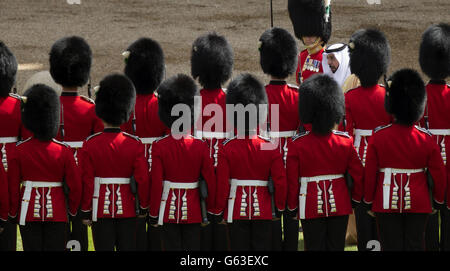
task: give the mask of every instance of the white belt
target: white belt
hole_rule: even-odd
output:
[[[151,144],[155,141],[161,138],[159,137],[147,137],[145,138],[140,138],[141,142],[144,144]]]
[[[83,144],[83,141],[64,141],[62,142],[68,145],[72,148],[81,148]]]
[[[18,142],[18,138],[16,137],[0,137],[0,144],[14,143]]]
[[[313,182],[318,182],[326,180],[331,180],[343,178],[345,176],[342,174],[336,174],[332,175],[322,175],[310,177],[301,177],[299,180],[301,184],[300,188],[299,201],[300,215],[300,219],[305,219],[305,213],[306,207],[305,209],[306,203],[306,199],[308,183]]]
[[[450,129],[431,129],[427,130],[432,134],[435,135],[446,136],[450,136]]]
[[[35,181],[25,181],[21,184],[25,187],[23,197],[22,196],[21,210],[19,224],[23,226],[24,225],[25,225],[26,216],[28,211],[29,201],[30,201],[32,188],[47,187],[61,187],[63,183],[59,182],[55,182]]]
[[[218,132],[200,131],[196,131],[195,134],[197,138],[204,138],[213,139],[211,138],[220,139],[224,139],[229,137],[230,135],[229,133],[223,132]]]
[[[296,135],[297,131],[287,131],[277,132],[271,131],[267,133],[270,138],[281,138],[294,137],[292,136]]]
[[[419,169],[407,169],[387,168],[381,168],[380,171],[384,173],[383,188],[383,209],[389,209],[390,192],[391,180],[391,175],[394,174],[409,174],[423,172],[424,170],[423,168]]]
[[[227,221],[228,223],[232,223],[233,219],[233,215],[234,205],[236,195],[237,187],[240,186],[266,186],[268,185],[268,181],[264,180],[245,180],[231,179],[230,184],[230,191],[228,201],[228,214]]]
[[[355,133],[354,146],[357,148],[359,148],[361,142],[361,138],[367,136],[372,136],[373,131],[371,130],[355,129]]]
[[[98,203],[99,194],[100,190],[100,185],[103,184],[129,184],[130,182],[130,178],[111,178],[95,177],[94,182],[94,188],[92,204],[93,205],[92,212],[92,221],[97,221]]]
[[[163,223],[165,208],[170,189],[193,189],[198,188],[199,185],[198,182],[185,182],[187,183],[182,182],[178,182],[164,181],[163,187],[163,191],[160,206],[159,212],[158,225],[163,225]]]

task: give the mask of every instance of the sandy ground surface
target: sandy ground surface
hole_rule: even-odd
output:
[[[234,76],[243,72],[253,73],[265,82],[269,79],[261,72],[257,47],[259,37],[270,25],[270,9],[269,0],[106,0],[78,0],[81,4],[70,5],[71,0],[0,0],[0,38],[12,49],[21,65],[17,80],[17,85],[20,94],[27,79],[36,71],[48,69],[48,53],[53,42],[66,35],[79,35],[85,38],[92,47],[93,53],[92,82],[94,86],[106,75],[113,72],[122,72],[124,63],[121,54],[129,44],[140,37],[148,36],[160,42],[165,53],[167,76],[182,73],[190,74],[190,47],[196,37],[209,31],[215,31],[225,36],[233,46],[235,57]],[[418,63],[418,51],[421,35],[430,24],[444,21],[449,23],[450,0],[340,0],[332,1],[333,23],[333,33],[329,43],[347,42],[351,34],[359,28],[376,27],[386,33],[392,48],[392,60],[389,72],[404,67],[410,67],[420,70]],[[273,0],[274,18],[274,25],[285,28],[294,33],[288,16],[286,0]],[[295,82],[293,77],[288,81]]]

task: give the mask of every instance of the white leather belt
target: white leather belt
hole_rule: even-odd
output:
[[[373,131],[371,130],[355,129],[355,133],[354,146],[358,149],[360,145],[362,137],[371,136],[372,136]]]
[[[64,141],[62,142],[68,145],[72,148],[81,148],[83,144],[83,141]]]
[[[227,221],[228,223],[232,223],[233,219],[233,212],[237,189],[238,186],[266,186],[268,185],[268,181],[264,180],[247,180],[231,179],[230,184],[230,191],[228,201],[228,212]]]
[[[14,143],[18,142],[18,137],[0,137],[0,144]]]
[[[218,132],[200,131],[196,131],[195,134],[197,138],[202,138],[213,139],[211,138],[220,139],[224,139],[229,137],[229,133],[223,132]]]
[[[98,203],[100,189],[100,185],[103,184],[129,184],[130,182],[130,178],[124,178],[120,177],[116,178],[117,177],[112,178],[106,177],[107,178],[99,177],[95,177],[94,182],[94,188],[92,204],[92,221],[97,221]]]
[[[384,173],[383,188],[383,209],[389,209],[390,192],[391,180],[391,175],[394,174],[411,174],[416,173],[423,172],[426,170],[422,168],[420,169],[407,169],[387,168],[381,168],[380,171]]]
[[[144,138],[140,138],[141,142],[144,144],[151,144],[155,141],[159,139],[161,137],[148,137]]]
[[[427,130],[432,134],[435,135],[446,136],[450,136],[450,129],[431,129]]]
[[[332,175],[321,175],[310,177],[301,177],[299,180],[301,185],[300,188],[299,201],[300,215],[300,219],[305,219],[306,201],[308,183],[313,182],[318,182],[326,180],[331,180],[343,178],[345,176],[342,174],[336,174]]]
[[[271,131],[267,133],[270,138],[283,138],[292,137],[298,132],[296,131],[285,131],[277,132]]]
[[[21,184],[25,187],[23,197],[22,196],[21,210],[19,224],[23,226],[24,225],[25,225],[26,216],[28,211],[29,202],[31,197],[32,188],[49,187],[60,187],[62,186],[62,182],[55,182],[35,181],[25,181]]]
[[[171,188],[172,189],[195,189],[199,186],[198,182],[185,182],[187,183],[181,182],[174,182],[165,180],[163,184],[163,191],[160,206],[159,212],[158,225],[163,225],[163,223],[165,208],[168,197]]]

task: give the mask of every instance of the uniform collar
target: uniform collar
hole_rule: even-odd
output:
[[[121,129],[119,128],[105,128],[103,132],[108,133],[117,133],[121,132]]]
[[[269,84],[274,85],[285,85],[287,84],[285,80],[271,80]]]
[[[78,92],[64,91],[62,93],[61,91],[61,96],[78,96]]]
[[[444,80],[432,79],[429,81],[429,84],[446,85],[446,81]]]

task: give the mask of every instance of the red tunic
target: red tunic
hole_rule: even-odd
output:
[[[298,64],[296,72],[296,81],[299,86],[300,84],[311,76],[316,73],[323,73],[322,64],[323,53],[325,49],[323,47],[321,50],[313,54],[309,54],[306,49],[300,52],[298,56]],[[308,61],[305,67],[305,62]]]
[[[9,210],[12,217],[16,216],[24,194],[24,187],[19,185],[26,181],[39,182],[58,183],[65,182],[69,189],[69,194],[67,200],[65,195],[61,186],[57,187],[40,187],[32,189],[25,222],[67,222],[67,211],[74,216],[77,212],[80,202],[82,190],[81,180],[71,149],[65,144],[56,140],[46,141],[41,141],[32,137],[18,144],[16,149],[11,155],[11,161],[9,167],[10,180],[9,187],[11,205]],[[25,212],[20,208],[20,213]],[[66,207],[66,199],[68,208],[68,211]]]
[[[80,152],[81,158],[81,165],[83,173],[83,196],[81,204],[81,211],[86,212],[91,211],[93,206],[94,186],[95,178],[131,178],[133,175],[137,184],[140,207],[144,209],[148,208],[149,198],[149,184],[148,165],[144,155],[144,146],[137,137],[121,132],[119,128],[107,128],[102,132],[98,133],[86,139]],[[129,183],[125,184],[110,183],[108,184],[100,184],[97,217],[100,218],[122,218],[135,217],[136,213],[135,206],[135,198],[131,191]]]
[[[8,217],[9,207],[9,201],[8,182],[7,177],[2,164],[0,164],[0,220],[5,221],[6,221]]]
[[[177,140],[172,135],[168,135],[153,143],[152,159],[153,163],[151,175],[150,217],[159,217],[164,184],[167,181],[183,185],[187,184],[192,185],[198,182],[200,176],[203,176],[208,186],[208,196],[206,202],[208,212],[214,213],[214,203],[216,187],[216,182],[213,164],[212,160],[209,155],[209,151],[207,143],[190,135]],[[199,188],[186,189],[180,188],[172,188],[168,191],[167,203],[163,211],[163,223],[172,223],[181,224],[202,222],[200,202]]]
[[[301,218],[301,209],[305,209],[304,216],[305,219],[319,218],[323,217],[347,215],[352,213],[351,199],[357,202],[361,201],[363,189],[363,168],[355,150],[352,139],[346,134],[338,131],[334,131],[326,136],[319,136],[309,131],[294,137],[292,142],[289,147],[287,162],[288,198],[288,209],[293,210],[299,208],[299,217]],[[316,182],[307,182],[303,190],[306,188],[306,196],[305,205],[302,207],[298,200],[302,190],[300,178],[307,177],[323,176],[324,175],[336,175],[336,179],[325,178]],[[351,197],[350,196],[346,180],[343,176],[347,171],[353,179],[353,187]]]
[[[446,186],[446,172],[438,146],[429,133],[422,129],[414,126],[405,126],[397,124],[392,124],[376,130],[368,145],[366,165],[365,170],[364,201],[370,204],[374,203],[371,209],[375,212],[398,213],[430,213],[432,209],[426,175],[423,171],[415,173],[402,173],[392,174],[393,178],[386,178],[391,183],[385,182],[384,173],[379,170],[387,168],[404,169],[421,169],[428,168],[433,178],[434,183],[433,196],[435,201],[443,204]],[[385,194],[383,196],[383,188],[386,187]]]
[[[287,188],[285,170],[281,155],[278,149],[267,145],[272,145],[269,140],[263,138],[258,136],[248,136],[242,139],[233,138],[225,141],[222,148],[219,151],[219,161],[217,169],[217,196],[216,200],[217,212],[223,212],[224,219],[229,221],[228,216],[228,208],[230,193],[230,180],[268,181],[270,176],[272,178],[275,190],[274,200],[276,208],[281,211],[285,209]],[[237,186],[233,207],[232,216],[232,220],[272,220],[272,205],[271,196],[266,185],[258,186],[248,185],[246,186]]]

